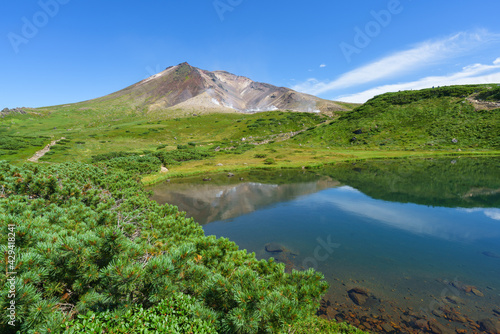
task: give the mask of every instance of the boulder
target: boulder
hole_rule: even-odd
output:
[[[381,326],[384,332],[386,333],[390,333],[394,332],[394,328],[390,325],[386,323],[382,323],[384,324],[381,324]]]
[[[497,254],[492,252],[487,251],[483,251],[485,252],[482,252],[482,254],[488,257],[500,259],[500,255]]]
[[[426,331],[430,329],[429,328],[428,321],[424,319],[418,319],[412,323],[413,327]]]
[[[489,319],[483,319],[478,322],[479,325],[481,330],[489,334],[500,334],[500,324],[496,321]]]
[[[465,302],[460,298],[456,296],[448,296],[445,298],[445,302],[451,303],[456,305],[465,304]]]
[[[450,329],[444,326],[437,321],[435,320],[429,320],[428,323],[430,332],[436,334],[450,334],[454,332]]]
[[[482,292],[475,288],[472,288],[471,290],[473,294],[480,297],[484,297],[484,294]]]
[[[274,253],[278,253],[283,252],[287,249],[284,246],[278,243],[276,243],[272,242],[265,245],[265,249],[267,252]]]
[[[367,301],[369,297],[369,294],[367,289],[357,287],[348,291],[348,294],[350,298],[355,304],[360,306],[364,305]]]

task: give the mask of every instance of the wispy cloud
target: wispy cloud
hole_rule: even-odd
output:
[[[317,95],[337,90],[395,77],[435,64],[457,57],[478,48],[478,47],[500,40],[500,35],[483,30],[475,32],[461,32],[443,39],[432,40],[421,43],[408,50],[396,52],[376,61],[348,72],[331,81],[322,81],[312,78],[302,83],[295,85],[293,89],[310,94]]]
[[[343,211],[354,215],[371,223],[381,224],[419,235],[428,235],[448,240],[474,241],[484,239],[496,238],[500,235],[500,231],[497,227],[497,222],[485,220],[478,220],[471,217],[455,220],[454,211],[464,211],[470,214],[481,213],[494,220],[500,217],[500,209],[446,209],[450,218],[446,219],[436,214],[435,210],[421,205],[403,203],[387,202],[373,199],[360,192],[356,191],[350,187],[340,187],[312,195],[316,204],[330,204]],[[473,224],[474,228],[470,229]]]
[[[487,209],[478,208],[474,209],[465,209],[463,210],[469,213],[480,212],[481,212],[488,217],[494,220],[496,220],[500,221],[500,209],[492,208],[494,209]]]
[[[358,103],[363,103],[374,96],[389,92],[396,92],[402,90],[415,90],[437,86],[459,85],[468,84],[500,83],[500,58],[497,58],[492,65],[475,64],[470,66],[465,67],[459,72],[444,76],[431,76],[420,79],[416,81],[380,86],[357,93],[348,95],[339,96],[334,99],[336,100]]]
[[[322,64],[321,63],[320,68],[324,68],[328,65],[325,64]]]

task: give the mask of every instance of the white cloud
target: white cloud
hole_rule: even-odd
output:
[[[349,187],[342,187],[329,191],[328,193],[324,192],[313,195],[315,203],[329,203],[341,210],[354,215],[357,217],[368,219],[369,223],[382,224],[415,234],[424,235],[428,235],[448,240],[457,240],[470,241],[500,237],[500,231],[491,229],[491,225],[483,223],[477,224],[472,220],[465,219],[457,221],[453,219],[443,219],[437,216],[435,210],[421,205],[387,202],[372,199],[360,192],[351,194],[347,197],[345,191],[350,191]],[[481,212],[493,219],[499,218],[500,214],[500,209],[456,209],[467,213]]]
[[[500,35],[494,34],[483,30],[476,32],[462,32],[446,38],[438,40],[427,41],[417,45],[410,49],[394,53],[379,60],[345,73],[338,78],[332,81],[319,81],[313,78],[309,79],[302,83],[294,86],[293,89],[298,91],[315,95],[321,94],[343,88],[351,87],[397,76],[437,63],[454,58],[484,45],[500,39]]]
[[[496,59],[496,60],[492,63],[496,65],[500,65],[500,57]]]
[[[423,78],[416,81],[403,83],[379,86],[365,91],[354,94],[339,96],[334,99],[348,102],[363,103],[374,96],[389,92],[396,92],[402,90],[415,90],[437,86],[459,85],[468,84],[500,83],[500,62],[497,62],[500,58],[495,61],[493,65],[488,65],[476,64],[465,67],[459,72],[444,76],[432,76]]]
[[[465,212],[471,213],[480,212],[484,213],[484,215],[494,220],[499,220],[500,222],[500,209],[492,208],[494,209],[484,209],[479,208],[475,209],[464,209]]]
[[[485,210],[484,214],[488,217],[495,220],[500,220],[500,211],[498,210],[490,209],[492,210]]]
[[[354,193],[360,193],[360,191],[352,187],[348,186],[344,186],[336,188],[337,191],[349,192]]]
[[[322,64],[321,63],[320,68],[324,68],[328,65],[325,64]],[[499,59],[500,61],[500,58]]]

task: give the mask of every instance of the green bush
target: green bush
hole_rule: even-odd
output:
[[[139,321],[141,312],[145,312],[151,321],[171,303],[175,304],[172,324],[187,325],[186,319],[201,319],[197,323],[202,328],[208,324],[207,331],[213,327],[218,332],[244,333],[281,332],[297,321],[315,313],[319,305],[319,300],[328,287],[321,274],[311,270],[286,274],[283,265],[270,260],[257,261],[254,255],[238,249],[237,245],[227,239],[204,235],[202,227],[172,206],[151,202],[135,174],[97,166],[73,163],[50,165],[28,164],[18,168],[0,161],[0,180],[5,192],[0,199],[0,251],[7,251],[8,225],[14,225],[16,233],[16,248],[21,250],[16,261],[16,328],[7,324],[8,287],[5,275],[0,275],[0,332],[7,333],[57,332],[74,317],[80,315],[68,327],[83,328],[93,321],[89,311],[99,315],[99,321],[115,321],[106,316],[124,314],[130,310],[130,319]],[[7,262],[1,261],[0,271],[7,272]],[[122,317],[116,324],[130,321]],[[191,296],[191,300],[183,300],[183,295]]]
[[[97,154],[99,155],[92,156],[92,163],[94,163],[102,161],[109,160],[114,158],[125,157],[131,156],[136,154],[137,153],[119,151],[121,152],[112,152],[101,154]]]
[[[135,156],[130,156],[114,158],[101,163],[104,166],[115,169],[119,169],[125,171],[133,172],[139,174],[148,174],[156,172],[160,170],[162,163],[157,157],[151,156],[143,156],[133,155]]]
[[[480,93],[477,97],[478,100],[493,101],[500,101],[500,86],[497,85],[496,87],[492,87],[491,89],[487,89],[487,90]]]
[[[214,155],[214,154],[206,149],[198,148],[193,148],[187,149],[180,149],[172,151],[167,151],[155,152],[154,156],[158,158],[164,166],[179,164],[177,163],[188,161],[197,160],[201,160],[205,159]]]
[[[21,150],[30,146],[37,147],[45,146],[48,142],[48,138],[40,136],[36,137],[22,136],[0,136],[0,150],[17,151]],[[16,152],[11,152],[8,154],[13,154]]]
[[[180,293],[175,293],[151,308],[145,309],[140,305],[136,304],[125,310],[120,310],[100,312],[97,313],[90,311],[85,315],[79,314],[76,319],[66,322],[62,327],[67,334],[76,333],[110,333],[117,334],[121,333],[125,334],[134,333],[156,333],[160,332],[165,333],[198,333],[202,334],[217,333],[215,326],[216,314],[202,305],[193,298],[188,295]]]
[[[267,154],[257,154],[253,156],[255,157],[253,158],[257,158],[262,159],[267,157]]]

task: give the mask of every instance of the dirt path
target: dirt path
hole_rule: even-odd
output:
[[[500,103],[487,101],[481,101],[477,100],[473,97],[470,97],[466,99],[471,103],[472,103],[476,110],[491,110],[495,109],[500,108]]]
[[[28,161],[33,162],[38,162],[38,160],[44,156],[47,152],[49,152],[51,147],[55,145],[61,140],[65,139],[65,137],[61,137],[59,140],[55,140],[53,141],[44,148],[41,150],[36,152],[32,157],[28,159]]]

